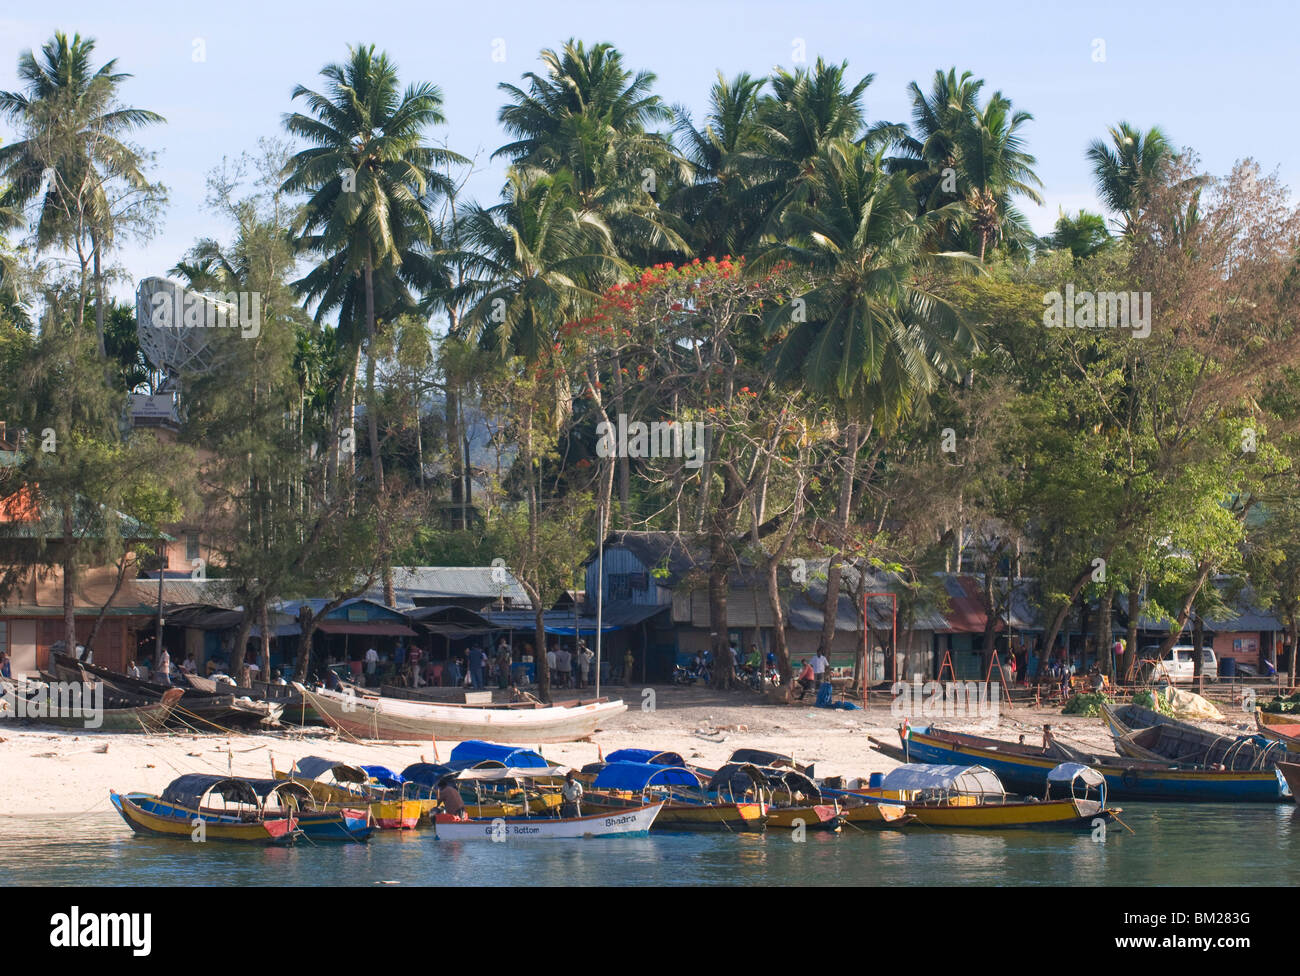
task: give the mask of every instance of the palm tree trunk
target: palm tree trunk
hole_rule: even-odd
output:
[[[842,557],[851,517],[853,488],[856,476],[857,456],[860,443],[859,428],[856,421],[852,421],[846,426],[845,437],[846,454],[837,509],[836,530],[837,537],[833,541],[833,550],[828,567],[825,597],[823,605],[823,623],[818,648],[819,653],[829,658],[836,628],[842,571]]]
[[[377,404],[374,384],[377,352],[376,341],[377,327],[374,302],[373,268],[367,259],[364,276],[368,346],[367,351],[367,420],[369,440],[377,499],[382,499],[385,493],[384,474],[378,433]],[[379,541],[384,558],[383,573],[384,603],[391,608],[395,602],[395,589],[390,554],[388,550],[388,531],[386,519],[381,517],[379,524]]]

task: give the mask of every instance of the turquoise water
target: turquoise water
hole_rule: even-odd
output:
[[[1295,805],[1159,805],[1128,803],[1122,818],[1136,833],[1112,823],[1103,845],[1086,833],[1026,832],[940,832],[924,828],[863,832],[846,827],[840,835],[810,833],[798,844],[788,831],[759,834],[659,834],[633,839],[508,843],[438,841],[432,831],[378,832],[368,844],[258,848],[136,837],[114,813],[31,820],[0,817],[0,884],[88,886],[209,885],[237,886],[454,885],[733,885],[737,884],[864,885],[1300,885],[1300,814]]]

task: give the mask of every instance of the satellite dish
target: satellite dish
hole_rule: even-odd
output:
[[[153,366],[167,374],[167,385],[172,385],[183,373],[206,373],[216,364],[216,349],[212,342],[215,325],[237,320],[238,309],[230,303],[209,297],[166,278],[148,276],[139,283],[136,295],[137,335],[142,351]]]

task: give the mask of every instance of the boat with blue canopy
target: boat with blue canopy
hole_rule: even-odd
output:
[[[647,750],[619,750],[610,756],[610,761],[595,768],[583,805],[590,809],[613,812],[642,805],[653,800],[663,800],[664,806],[655,821],[656,830],[693,830],[760,831],[765,827],[767,810],[763,799],[753,800],[722,799],[710,795],[698,774],[684,765],[622,760],[617,756],[635,754],[655,758],[667,755]]]

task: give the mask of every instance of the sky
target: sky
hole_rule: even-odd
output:
[[[199,237],[227,238],[229,228],[205,207],[206,177],[224,158],[255,150],[260,136],[283,136],[282,115],[297,108],[289,96],[297,84],[317,89],[323,64],[344,60],[349,45],[374,43],[397,62],[403,81],[429,81],[441,87],[447,123],[429,134],[479,163],[467,193],[485,204],[497,201],[505,165],[488,157],[505,139],[496,118],[504,97],[496,86],[539,68],[538,51],[574,38],[615,43],[629,68],[653,70],[659,95],[702,118],[716,72],[766,74],[775,66],[799,67],[798,57],[848,60],[853,76],[876,75],[864,98],[869,120],[910,121],[907,85],[915,80],[927,91],[936,68],[969,70],[1035,117],[1024,131],[1043,183],[1044,206],[1021,204],[1036,233],[1050,233],[1060,210],[1099,209],[1084,153],[1089,142],[1123,119],[1144,129],[1158,123],[1176,145],[1195,148],[1208,172],[1224,173],[1248,156],[1296,192],[1300,185],[1300,116],[1293,104],[1300,6],[1293,2],[1223,3],[1048,2],[1029,4],[826,2],[657,2],[331,3],[228,2],[178,10],[179,3],[58,0],[36,5],[0,0],[0,90],[19,88],[15,65],[22,51],[39,48],[58,29],[96,38],[96,66],[111,57],[132,77],[121,89],[125,103],[162,113],[168,123],[143,131],[138,140],[159,156],[155,175],[170,189],[164,227],[148,244],[125,243],[115,258],[133,280],[165,273]],[[18,135],[0,120],[0,141]],[[129,281],[113,289],[123,298],[134,290]]]

